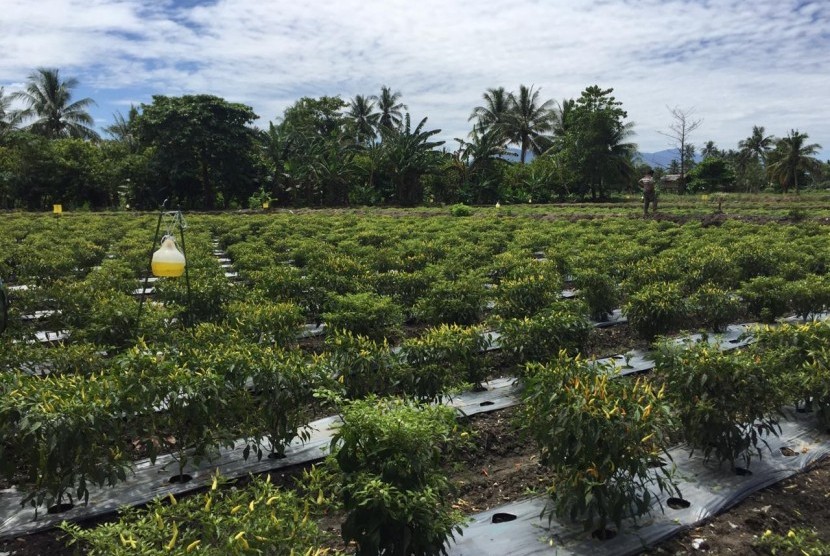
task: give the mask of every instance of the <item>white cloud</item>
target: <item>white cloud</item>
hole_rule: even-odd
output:
[[[830,119],[824,103],[830,86],[830,4],[823,0],[813,2],[722,0],[625,1],[516,0],[512,3],[464,0],[318,0],[310,3],[282,0],[231,0],[152,3],[141,0],[4,0],[0,37],[0,86],[22,81],[37,66],[58,67],[96,92],[100,113],[107,116],[119,108],[118,99],[149,99],[150,94],[210,93],[253,105],[264,124],[301,96],[373,94],[385,83],[401,93],[415,120],[429,115],[429,126],[440,129],[448,143],[469,131],[468,115],[487,87],[534,84],[546,99],[574,98],[588,85],[612,86],[635,124],[636,140],[646,152],[670,146],[661,134],[672,121],[666,106],[690,108],[705,122],[691,138],[697,145],[711,139],[723,148],[734,147],[756,124],[779,136],[796,127],[830,152]]]

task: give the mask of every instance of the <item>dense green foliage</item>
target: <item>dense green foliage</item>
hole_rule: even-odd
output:
[[[740,459],[747,467],[755,456],[762,457],[765,436],[778,434],[778,410],[792,399],[786,387],[784,370],[777,366],[759,365],[761,361],[751,350],[722,351],[716,347],[705,345],[684,346],[668,340],[660,346],[656,360],[658,372],[665,384],[666,396],[673,406],[679,425],[679,433],[693,450],[701,450],[705,460],[713,458],[719,462],[728,462],[733,468]]]
[[[520,85],[517,92],[492,87],[483,94],[484,104],[471,110],[472,131],[449,153],[426,119],[410,116],[399,92],[384,85],[378,96],[300,98],[261,130],[251,125],[259,117],[250,107],[209,95],[153,96],[152,103],[131,107],[127,115],[115,114],[104,141],[97,136],[88,109],[93,99],[72,100],[77,79],[62,79],[57,69],[40,68],[31,74],[25,88],[9,96],[0,91],[0,208],[43,209],[54,203],[91,208],[155,208],[165,199],[188,208],[260,208],[266,206],[420,205],[426,203],[494,204],[575,200],[607,200],[613,193],[637,191],[636,179],[646,168],[631,141],[635,128],[612,90],[588,85],[577,98],[554,102],[532,86]],[[814,157],[821,146],[807,143],[808,134],[794,130],[780,140],[764,134],[764,127],[755,127],[751,136],[738,144],[738,150],[721,151],[710,140],[702,150],[705,158],[694,168],[694,145],[687,144],[667,173],[687,172],[685,192],[783,190],[825,187],[830,171]],[[12,99],[23,103],[23,109],[11,110]]]
[[[619,528],[623,519],[651,512],[655,494],[665,492],[670,495],[677,492],[668,467],[659,467],[653,472],[650,464],[668,456],[668,426],[671,421],[669,409],[662,392],[654,391],[648,382],[613,380],[610,369],[594,366],[583,360],[569,357],[563,352],[548,365],[532,364],[525,370],[522,413],[523,422],[541,449],[541,462],[554,472],[554,481],[547,489],[553,500],[545,512],[550,516],[582,522],[587,531],[597,526],[601,532],[611,522]]]
[[[214,556],[256,554],[275,556],[287,556],[297,554],[320,556],[334,553],[320,547],[324,537],[315,521],[309,518],[308,507],[294,494],[272,485],[269,481],[255,478],[244,488],[218,488],[218,476],[208,492],[179,501],[171,496],[166,499],[156,499],[143,509],[123,508],[118,520],[95,528],[82,528],[74,524],[66,523],[60,527],[69,534],[71,541],[90,556],[160,555],[205,554]]]
[[[159,279],[138,323],[135,291],[147,266],[155,217],[135,215],[95,215],[71,210],[60,217],[12,213],[0,215],[0,271],[11,297],[9,328],[0,339],[0,471],[34,502],[83,501],[86,485],[123,481],[139,456],[167,462],[170,476],[188,472],[196,461],[209,462],[219,448],[234,445],[238,457],[277,457],[291,450],[287,443],[308,437],[310,418],[324,410],[314,390],[325,389],[334,398],[360,399],[376,395],[433,401],[502,373],[522,377],[525,361],[556,368],[562,349],[572,358],[597,337],[587,316],[623,306],[630,321],[648,336],[702,327],[720,328],[749,314],[812,317],[827,307],[827,234],[814,217],[826,215],[826,196],[811,194],[779,204],[770,197],[728,197],[736,214],[776,216],[769,224],[726,219],[709,227],[710,201],[688,197],[673,201],[673,219],[629,219],[641,210],[634,202],[603,207],[475,207],[468,217],[454,217],[446,207],[408,211],[375,209],[188,215],[187,242],[191,300],[183,279]],[[746,424],[757,417],[769,428],[779,405],[795,402],[827,421],[826,329],[809,323],[775,338],[761,335],[760,349],[722,357],[686,351],[670,360],[680,374],[664,397],[676,404],[674,413],[708,434],[700,448],[716,443],[712,458],[736,461],[759,454]],[[613,480],[620,488],[585,503],[585,492],[604,492],[593,474],[610,472],[610,461],[640,462],[654,451],[639,423],[609,419],[603,411],[585,416],[590,392],[604,392],[609,417],[616,397],[633,395],[632,384],[605,384],[592,374],[565,400],[556,380],[544,380],[552,415],[566,415],[561,423],[590,424],[582,432],[624,439],[626,424],[637,433],[638,458],[614,455],[621,445],[597,443],[592,461],[572,452],[562,465],[578,462],[572,485],[557,489],[562,501],[583,493],[577,512],[605,512],[609,522],[616,521],[616,504],[630,493],[624,473]],[[686,413],[682,402],[705,397],[713,403],[724,396],[751,406],[728,418],[701,402]],[[240,279],[231,283],[214,254],[214,238],[231,259]],[[40,343],[36,331],[66,331],[67,340]],[[572,280],[582,301],[561,299],[559,290]],[[806,216],[797,223],[783,223],[778,219],[796,208]],[[444,508],[448,491],[432,492],[429,503]],[[628,420],[637,409],[630,400],[621,403]],[[526,381],[539,378],[531,365]],[[313,332],[325,339],[302,337]]]
[[[343,412],[343,424],[333,438],[335,460],[343,477],[341,494],[343,507],[347,514],[342,529],[344,542],[357,542],[357,554],[361,556],[432,556],[446,553],[446,544],[456,534],[460,534],[463,517],[459,511],[452,508],[451,492],[452,486],[440,468],[441,450],[460,439],[454,411],[446,406],[423,406],[399,400],[369,399],[350,403]]]

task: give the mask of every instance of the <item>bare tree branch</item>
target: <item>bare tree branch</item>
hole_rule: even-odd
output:
[[[702,124],[703,119],[692,119],[694,108],[688,109],[683,109],[676,106],[673,108],[666,106],[673,118],[673,123],[669,125],[669,132],[657,132],[674,140],[680,154],[680,168],[679,193],[685,192],[685,179],[688,155],[687,150],[688,136]]]

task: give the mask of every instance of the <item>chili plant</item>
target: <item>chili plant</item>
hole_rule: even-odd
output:
[[[761,457],[761,446],[765,436],[776,436],[780,430],[777,419],[779,408],[787,402],[786,381],[780,370],[748,350],[723,351],[706,343],[683,345],[669,340],[659,345],[655,360],[658,375],[665,385],[667,399],[671,402],[680,425],[679,433],[690,446],[692,451],[701,450],[705,461],[713,457],[720,462],[728,462],[733,468],[739,459],[748,467],[753,457]]]
[[[825,429],[830,428],[830,348],[830,326],[825,322],[812,322],[799,325],[782,324],[776,327],[761,327],[754,330],[753,334],[757,341],[752,348],[762,358],[789,382],[788,391],[793,392],[793,402],[815,411],[820,426]]]
[[[758,317],[764,322],[773,322],[776,318],[785,314],[789,308],[789,283],[784,278],[776,276],[762,276],[753,278],[741,286],[739,293],[744,300],[750,313]]]
[[[499,340],[504,351],[512,355],[521,362],[546,361],[555,356],[563,349],[572,355],[578,353],[585,345],[592,329],[591,324],[586,317],[580,304],[569,302],[560,302],[532,317],[520,319],[495,320],[494,323],[501,336]]]
[[[284,346],[295,344],[299,332],[305,321],[300,307],[293,303],[286,302],[276,303],[255,298],[248,301],[233,301],[227,305],[227,318],[231,326],[237,329],[247,338],[255,342]]]
[[[620,528],[624,519],[648,513],[655,501],[655,492],[678,494],[669,466],[652,468],[655,461],[672,458],[666,452],[671,415],[662,390],[656,392],[646,380],[613,380],[613,367],[601,367],[561,352],[556,360],[547,365],[529,364],[524,374],[521,415],[528,432],[541,448],[541,462],[553,472],[553,484],[547,489],[552,501],[545,511],[549,516],[581,521],[586,530],[596,527],[602,532],[610,522]]]
[[[657,282],[659,283],[648,284],[630,295],[623,311],[627,315],[630,325],[645,339],[652,341],[659,335],[665,334],[677,327],[687,315],[688,311],[687,302],[682,293],[679,284],[671,282]]]
[[[419,337],[406,340],[402,346],[403,358],[412,371],[404,381],[403,387],[407,392],[423,400],[439,399],[444,391],[465,382],[471,383],[476,387],[481,387],[481,383],[486,379],[489,370],[485,360],[486,351],[489,346],[489,338],[483,326],[474,326],[442,325],[426,331]]]
[[[386,340],[378,342],[364,336],[354,335],[347,331],[336,331],[325,338],[327,351],[323,358],[323,363],[330,377],[340,383],[345,391],[346,397],[352,399],[361,398],[370,394],[385,395],[394,393],[400,388],[398,383],[401,372],[401,362],[399,356],[392,352]]]
[[[343,329],[377,340],[385,338],[398,338],[401,334],[401,327],[403,323],[403,310],[391,298],[368,292],[337,296],[332,299],[331,310],[323,314],[323,319],[330,330],[338,330]]]
[[[506,318],[519,318],[533,315],[544,309],[560,297],[562,285],[562,277],[549,273],[536,272],[523,275],[510,279],[503,279],[497,287],[495,293],[495,313]]]
[[[486,306],[486,292],[482,278],[473,272],[454,280],[439,278],[432,285],[429,291],[417,301],[414,308],[417,318],[423,322],[431,324],[453,324],[468,325],[477,323],[480,319]]]
[[[173,353],[151,353],[142,343],[120,358],[124,397],[128,399],[133,413],[141,417],[136,421],[140,429],[134,432],[154,463],[158,453],[169,453],[177,466],[178,480],[184,480],[184,469],[189,462],[196,464],[212,455],[212,451],[221,446],[232,446],[234,436],[228,426],[243,410],[248,392],[234,387],[221,375],[209,368],[202,368],[199,361],[179,362]]]
[[[27,480],[21,487],[27,494],[21,502],[37,507],[45,502],[47,506],[73,503],[73,499],[87,502],[89,495],[88,484],[113,485],[125,479],[131,463],[118,447],[122,440],[122,408],[120,404],[120,389],[117,381],[103,374],[34,377],[20,373],[3,373],[0,389],[0,433],[4,440],[0,444],[0,465],[7,478],[22,472]]]
[[[594,270],[585,270],[578,273],[576,277],[576,285],[579,289],[581,299],[586,303],[591,318],[597,321],[605,321],[613,310],[617,308],[620,302],[620,289],[615,278],[609,274]]]
[[[733,293],[722,289],[715,285],[707,283],[701,286],[692,296],[689,303],[691,312],[698,321],[711,328],[714,332],[723,332],[727,325],[733,322],[741,312],[742,306],[739,298]]]
[[[155,499],[145,508],[125,508],[121,510],[118,520],[91,528],[83,528],[75,524],[64,522],[60,528],[69,535],[68,544],[77,546],[90,556],[125,556],[136,554],[147,556],[160,556],[168,554],[202,554],[212,556],[263,554],[274,556],[290,556],[298,553],[312,556],[337,555],[322,547],[325,537],[314,519],[310,519],[309,508],[293,493],[272,485],[268,479],[264,480],[254,477],[251,483],[241,488],[219,488],[220,478],[215,479],[210,491],[178,501],[171,495],[163,499]]]
[[[342,526],[343,539],[346,543],[357,542],[357,555],[424,556],[446,553],[447,542],[462,531],[463,515],[452,507],[452,485],[440,467],[442,449],[460,439],[454,410],[445,406],[422,405],[401,400],[382,400],[369,398],[349,403],[343,411],[343,424],[332,440],[332,450],[343,477],[341,495],[346,518]]]
[[[285,453],[285,449],[293,439],[298,438],[304,441],[308,440],[310,431],[308,424],[310,417],[310,408],[313,401],[315,389],[324,385],[321,366],[306,359],[301,352],[282,352],[274,350],[267,350],[260,353],[253,366],[252,376],[254,395],[254,411],[259,415],[252,420],[265,435],[266,449],[271,457],[282,457]],[[244,450],[243,456],[247,458],[250,446]],[[257,445],[257,454],[261,457],[262,452]]]

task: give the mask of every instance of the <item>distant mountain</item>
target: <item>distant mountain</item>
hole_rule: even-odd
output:
[[[651,153],[636,153],[643,161],[643,162],[655,168],[668,168],[672,161],[679,158],[678,149],[668,149]],[[507,147],[508,155],[502,157],[511,162],[519,162],[521,152],[519,148],[513,147]],[[526,153],[526,163],[530,162],[536,157],[531,150]],[[695,162],[700,162],[703,157],[699,154],[695,154]]]
[[[651,153],[638,153],[643,162],[655,168],[667,168],[673,160],[679,160],[679,154],[678,149],[668,149]],[[699,162],[703,159],[699,154],[695,154],[695,162]]]
[[[521,149],[514,147],[506,147],[507,155],[502,157],[511,162],[519,162],[521,155]],[[526,153],[525,162],[527,163],[531,162],[535,157],[534,153],[530,150]]]

